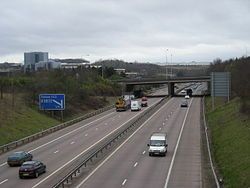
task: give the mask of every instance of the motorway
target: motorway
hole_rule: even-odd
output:
[[[115,109],[110,110],[97,116],[85,120],[67,128],[56,132],[19,148],[13,151],[4,154],[0,156],[0,187],[12,188],[15,187],[23,188],[32,187],[50,187],[56,183],[65,175],[65,171],[70,169],[78,163],[82,156],[88,152],[96,145],[113,132],[123,126],[127,122],[142,113],[147,108],[143,108],[140,112],[132,112],[128,111],[124,112],[115,112]],[[47,172],[36,179],[19,179],[18,174],[19,167],[10,167],[6,164],[7,156],[14,151],[28,151],[32,153],[34,157],[33,160],[40,160],[46,164],[47,168]],[[154,104],[160,100],[156,98],[149,101],[149,106]]]
[[[106,188],[114,187],[145,188],[182,187],[202,187],[201,176],[201,161],[200,138],[200,99],[197,98],[189,100],[190,108],[180,108],[180,98],[173,98],[160,109],[118,148],[101,163],[93,172],[83,179],[76,187],[93,188],[99,187]],[[148,150],[147,143],[149,143],[149,137],[154,132],[167,132],[168,136],[168,152],[166,157],[149,157],[147,150]]]
[[[200,139],[200,98],[189,99],[189,108],[180,108],[180,104],[181,98],[172,98],[154,114],[132,135],[100,164],[96,169],[76,183],[80,187],[165,187],[201,187],[201,162]],[[80,159],[98,144],[116,130],[120,128],[127,122],[142,113],[147,108],[142,108],[142,111],[136,112],[117,112],[113,109],[51,134],[33,142],[25,145],[13,151],[0,155],[0,187],[21,187],[50,187],[56,183],[64,176],[66,172],[78,164]],[[34,155],[34,159],[42,160],[47,166],[47,172],[36,179],[19,179],[18,174],[18,167],[9,167],[6,163],[7,156],[12,152],[21,150],[30,152]],[[150,135],[157,131],[167,132],[169,145],[168,152],[166,157],[148,157],[147,145]],[[149,100],[149,106],[158,102],[161,98],[153,98]]]

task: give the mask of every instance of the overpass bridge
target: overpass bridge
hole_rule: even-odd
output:
[[[174,96],[176,95],[174,91],[175,85],[175,84],[180,83],[190,83],[207,82],[209,87],[210,85],[211,80],[210,76],[200,76],[198,77],[178,77],[166,79],[154,79],[150,78],[146,79],[130,79],[116,80],[116,82],[121,83],[125,85],[125,91],[129,92],[133,91],[134,86],[139,85],[158,85],[167,84],[168,86],[169,95]],[[210,88],[209,89],[210,91]]]

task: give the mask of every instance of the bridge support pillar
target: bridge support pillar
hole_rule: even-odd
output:
[[[174,90],[174,83],[169,83],[168,86],[168,95],[172,97],[175,95]]]
[[[134,88],[133,85],[126,85],[125,93],[126,92],[132,92]]]

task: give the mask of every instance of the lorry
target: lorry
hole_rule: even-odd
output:
[[[116,110],[117,111],[125,111],[130,108],[131,102],[131,101],[130,97],[126,96],[121,96],[123,97],[118,98],[115,104]]]
[[[155,132],[157,133],[153,133],[150,137],[150,141],[148,145],[149,147],[149,156],[156,155],[161,155],[165,156],[167,152],[168,143],[167,140],[167,133],[159,132]]]

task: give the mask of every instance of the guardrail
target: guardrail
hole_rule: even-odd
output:
[[[85,159],[56,184],[52,187],[55,188],[64,188],[66,183],[67,184],[68,184],[74,180],[73,178],[80,174],[83,167],[86,167],[88,162],[92,162],[93,160],[93,158],[97,158],[98,156],[98,154],[103,153],[103,150],[107,149],[121,137],[125,134],[132,128],[137,126],[138,127],[152,114],[158,109],[160,105],[163,105],[163,101],[167,100],[165,99],[160,100],[158,103],[151,107],[140,115],[140,116],[135,119],[134,119],[127,123],[127,126],[125,126],[121,129],[120,129],[108,138],[107,139],[105,143],[101,145],[95,150]]]
[[[82,116],[66,122],[55,126],[50,128],[34,134],[16,141],[0,146],[0,154],[1,154],[16,148],[22,145],[26,144],[44,136],[67,127],[83,120],[91,117],[113,108],[114,108],[114,105],[111,105],[97,110],[93,112],[91,112]]]

